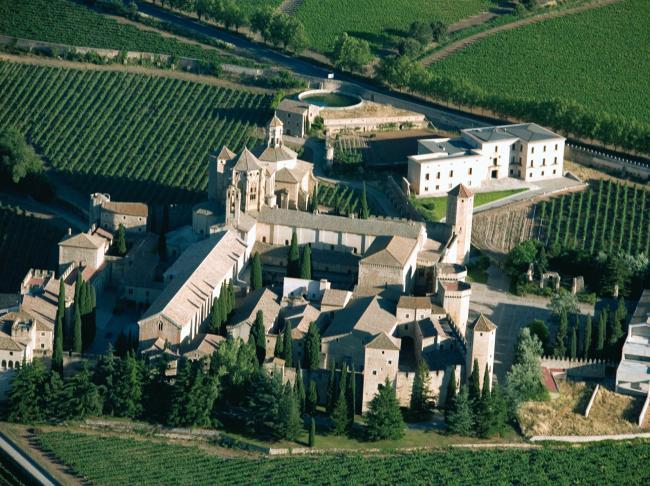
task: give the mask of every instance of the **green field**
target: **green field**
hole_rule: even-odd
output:
[[[447,206],[447,196],[436,197],[418,198],[412,197],[411,201],[417,210],[425,216],[429,221],[439,221],[446,216]],[[518,189],[477,193],[474,194],[474,208],[478,207],[518,193],[526,191],[528,189]]]
[[[430,68],[435,74],[464,80],[482,88],[488,94],[509,95],[516,98],[542,100],[557,98],[574,101],[595,112],[606,112],[636,119],[643,122],[650,122],[650,97],[647,92],[650,69],[648,49],[650,45],[650,6],[649,0],[626,0],[621,3],[543,22],[496,34],[451,55]]]
[[[234,57],[222,55],[216,51],[178,41],[172,38],[164,37],[155,32],[141,30],[131,25],[122,24],[79,3],[68,0],[28,0],[24,1],[0,0],[0,34],[29,39],[79,46],[169,54],[209,61],[224,61],[233,62]]]
[[[131,484],[154,485],[217,484],[276,485],[401,484],[418,485],[441,484],[523,484],[540,485],[551,484],[645,484],[649,478],[647,464],[650,457],[650,443],[626,444],[604,444],[576,447],[550,447],[532,450],[492,450],[442,449],[430,452],[416,452],[374,455],[346,454],[266,458],[244,457],[220,457],[194,446],[171,445],[144,438],[140,440],[57,431],[39,433],[38,438],[43,447],[71,468],[76,474],[97,485]]]
[[[368,40],[371,44],[382,45],[384,36],[392,34],[395,30],[402,31],[408,30],[410,24],[417,20],[428,22],[440,20],[450,24],[488,9],[493,3],[487,0],[353,0],[304,0],[296,12],[297,16],[305,26],[311,47],[317,50],[326,52],[332,49],[335,38],[343,32]]]
[[[538,236],[548,247],[556,245],[562,248],[570,248],[584,250],[590,253],[601,251],[608,253],[613,251],[631,255],[650,254],[650,190],[601,180],[592,184],[588,190],[552,199],[539,205],[536,218],[540,229]]]
[[[238,150],[251,140],[251,128],[258,128],[268,121],[271,97],[240,90],[229,89],[193,82],[154,76],[100,71],[53,68],[2,62],[0,68],[0,128],[15,124],[55,168],[63,172],[69,181],[85,194],[97,191],[110,192],[116,200],[134,200],[150,202],[192,202],[202,199],[207,185],[207,154],[224,143],[232,150]]]
[[[57,248],[56,244],[64,234],[66,228],[54,224],[47,220],[25,215],[23,211],[17,208],[0,204],[0,292],[15,293],[29,268],[52,269],[56,268],[57,254]]]

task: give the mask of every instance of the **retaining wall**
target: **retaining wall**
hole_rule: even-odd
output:
[[[561,359],[549,357],[541,357],[539,366],[551,369],[558,369],[566,371],[567,377],[572,378],[604,378],[606,372],[607,362],[600,360],[588,360],[578,359],[574,360],[568,359]]]
[[[631,175],[645,181],[650,181],[650,166],[644,164],[633,160],[621,158],[586,148],[576,146],[569,144],[565,144],[565,158],[581,164],[600,169],[610,172],[614,172],[621,175]]]

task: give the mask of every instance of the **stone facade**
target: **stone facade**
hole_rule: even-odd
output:
[[[131,202],[112,202],[109,194],[95,193],[90,195],[89,226],[97,225],[109,231],[114,232],[118,230],[121,224],[127,232],[138,233],[143,233],[147,231],[148,211],[147,204]]]
[[[400,341],[384,333],[379,335],[365,346],[365,352],[363,372],[364,380],[362,399],[362,412],[365,413],[368,409],[368,405],[377,392],[380,386],[384,385],[386,378],[395,386],[399,362],[400,345]]]
[[[494,370],[494,354],[495,350],[496,326],[481,314],[472,324],[468,330],[467,343],[468,341],[467,358],[467,377],[473,372],[474,360],[478,362],[479,383],[482,390],[484,375],[486,367],[489,371],[489,377],[490,381],[489,385],[490,391],[492,388],[492,382]]]

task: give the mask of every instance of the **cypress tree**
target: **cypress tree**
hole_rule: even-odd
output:
[[[125,234],[125,227],[121,224],[119,224],[116,240],[116,251],[119,256],[123,256],[126,254],[127,250]]]
[[[254,324],[250,331],[249,342],[254,343],[257,358],[260,365],[264,362],[266,355],[265,332],[263,312],[258,309]]]
[[[568,332],[568,317],[566,312],[567,311],[563,309],[560,314],[559,324],[559,328],[556,334],[556,342],[554,350],[554,353],[556,357],[562,358],[566,356],[566,339]]]
[[[410,410],[418,414],[426,411],[428,402],[429,376],[428,369],[424,361],[420,359],[418,363],[414,380],[413,385],[410,403]]]
[[[468,396],[471,403],[472,407],[477,407],[481,392],[480,387],[480,380],[479,375],[480,371],[477,358],[473,361],[473,366],[468,385]]]
[[[361,219],[368,219],[369,217],[369,211],[367,202],[366,187],[365,180],[363,183],[363,187],[361,201],[361,211],[360,215]]]
[[[299,277],[300,271],[299,267],[300,265],[300,254],[297,240],[297,236],[296,232],[293,232],[288,256],[287,271],[287,276],[292,277]]]
[[[228,318],[228,302],[227,287],[224,281],[221,287],[219,296],[220,304],[219,308],[221,312],[221,331],[222,335],[226,335],[225,328],[226,330],[226,325]]]
[[[78,302],[75,302],[74,307],[74,321],[73,336],[72,351],[76,353],[81,353],[82,349],[82,332],[81,313]]]
[[[309,383],[308,391],[306,395],[306,411],[311,415],[315,414],[318,401],[317,387],[314,380],[310,380]]]
[[[209,332],[215,334],[220,332],[221,326],[221,318],[220,301],[218,298],[214,298],[210,317]]]
[[[447,415],[447,422],[450,433],[465,436],[470,436],[474,428],[474,419],[467,389],[464,387],[455,398],[453,406],[449,411]]]
[[[306,396],[302,374],[300,366],[298,366],[296,372],[295,390],[294,390],[299,406],[299,410],[301,414],[305,413],[306,401]]]
[[[327,412],[331,414],[334,408],[337,396],[335,363],[331,360],[330,364],[328,384],[327,399],[327,404],[326,408]]]
[[[343,435],[349,426],[348,407],[346,397],[345,389],[342,389],[339,393],[337,398],[331,415],[332,425],[332,431],[334,435]],[[342,377],[340,381],[344,381]],[[343,371],[341,376],[344,376]]]
[[[592,339],[592,319],[591,315],[587,315],[584,332],[583,339],[584,339],[583,344],[582,354],[584,359],[588,359],[591,355]]]
[[[316,429],[314,417],[312,415],[310,422],[310,426],[308,444],[311,449],[315,446],[315,429]]]
[[[262,271],[261,258],[258,252],[256,252],[253,257],[251,268],[251,286],[252,290],[256,290],[261,289],[263,285],[262,276]]]
[[[126,357],[118,361],[117,371],[115,375],[114,391],[115,407],[114,411],[117,416],[135,418],[139,416],[142,411],[141,399],[142,397],[142,383],[138,365],[134,357],[131,353],[127,353]]]
[[[369,405],[369,409],[366,415],[368,440],[381,440],[385,439],[396,440],[404,436],[404,422],[395,390],[388,378],[382,386],[379,387],[378,393],[374,396]]]
[[[57,307],[56,320],[65,318],[65,284],[63,279],[61,277],[60,281],[58,299]]]
[[[476,416],[476,432],[479,437],[489,437],[493,432],[493,415],[491,394],[489,386],[490,374],[488,367],[486,365],[483,381],[483,386]]]
[[[353,425],[355,417],[356,407],[356,374],[353,364],[352,367],[348,370],[347,385],[346,394],[346,398],[348,406],[348,412],[350,427]]]
[[[229,308],[229,313],[230,315],[233,311],[235,307],[235,295],[234,284],[232,279],[230,279],[228,283]]]
[[[295,440],[299,437],[302,427],[302,421],[300,415],[298,400],[290,384],[288,381],[284,387],[282,398],[278,407],[281,435],[288,440]]]
[[[603,357],[606,337],[607,315],[607,311],[604,307],[600,313],[598,322],[596,346],[596,351],[600,357]]]
[[[293,367],[293,361],[292,338],[292,329],[288,320],[285,324],[283,335],[283,342],[282,351],[283,357],[285,361],[285,366],[289,367]]]
[[[320,365],[320,357],[321,343],[318,328],[315,322],[311,322],[309,326],[307,335],[305,341],[305,353],[304,358],[305,362],[304,364],[305,368],[311,371],[319,369]]]
[[[52,364],[52,371],[62,374],[63,370],[63,317],[57,317],[55,328],[53,347]]]
[[[319,186],[320,185],[316,184],[312,197],[310,208],[310,209],[312,213],[316,213],[318,210],[320,196],[319,193]]]
[[[277,334],[275,343],[274,352],[274,356],[278,358],[284,359],[283,344],[284,340],[283,336],[284,334],[282,331]]]
[[[492,429],[493,433],[503,433],[506,424],[508,413],[507,404],[503,390],[499,383],[494,382],[491,394],[492,424]]]
[[[306,244],[303,250],[302,257],[300,264],[300,278],[303,279],[311,280],[312,276],[311,248],[309,244]]]
[[[450,374],[450,378],[448,382],[446,391],[445,414],[447,413],[447,410],[451,409],[456,396],[457,382],[456,383],[455,369],[453,366]]]
[[[571,359],[576,359],[577,357],[577,325],[572,326],[572,332],[570,342],[570,355]]]

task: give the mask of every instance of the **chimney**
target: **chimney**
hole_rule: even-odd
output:
[[[72,231],[71,227],[68,227],[67,230],[67,235],[70,236],[72,235]]]

